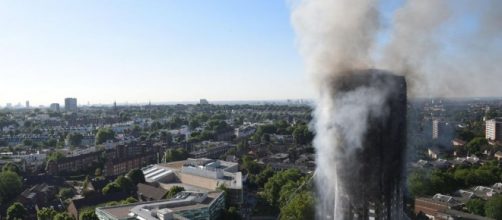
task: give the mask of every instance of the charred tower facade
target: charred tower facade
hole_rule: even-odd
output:
[[[361,116],[360,120],[366,120],[366,126],[360,138],[359,146],[353,147],[348,139],[349,134],[340,133],[338,139],[340,143],[336,146],[335,153],[342,156],[336,158],[336,173],[338,181],[337,187],[339,188],[338,198],[335,202],[338,207],[338,212],[343,212],[343,219],[403,219],[403,170],[406,141],[406,111],[407,105],[406,82],[404,77],[380,70],[371,69],[367,70],[355,71],[337,78],[333,82],[333,93],[335,99],[345,95],[344,99],[358,98],[358,96],[347,96],[346,94],[361,89],[368,89],[375,92],[367,94],[372,100],[374,94],[377,101],[368,108],[374,108]]]

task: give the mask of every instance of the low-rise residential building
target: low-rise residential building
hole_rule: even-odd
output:
[[[48,160],[46,170],[48,174],[54,175],[58,175],[62,173],[69,173],[81,171],[88,169],[99,162],[100,154],[101,156],[102,151],[96,151],[91,153],[81,154],[76,156],[66,157],[61,158],[57,160]]]
[[[496,151],[498,152],[494,153],[494,156],[498,161],[502,161],[502,151]]]
[[[70,201],[69,205],[67,207],[67,211],[74,219],[79,220],[79,216],[82,211],[91,207],[95,207],[97,205],[106,203],[112,201],[117,201],[125,199],[128,197],[128,194],[123,192],[119,192],[117,193],[109,194],[105,195],[99,194],[97,196],[91,197],[87,197],[78,199],[74,199]]]
[[[225,154],[231,149],[235,147],[235,146],[230,144],[226,142],[204,142],[199,146],[196,147],[200,149],[198,150],[193,151],[189,153],[191,158],[206,158],[217,159],[221,156]]]
[[[23,191],[16,199],[16,201],[21,203],[27,210],[32,211],[44,207],[54,198],[57,193],[57,188],[43,183],[42,184],[38,184],[31,187]]]
[[[481,198],[486,199],[493,197],[497,193],[493,188],[484,186],[477,186],[473,188],[473,191],[476,196]]]
[[[449,201],[453,200],[447,196],[440,199],[428,198],[415,198],[415,206],[414,208],[415,214],[422,214],[426,215],[429,219],[442,220],[491,220],[488,218],[481,216],[463,212],[455,209],[451,206]]]
[[[235,129],[235,136],[238,138],[244,138],[249,137],[255,133],[257,129],[253,126],[242,126],[240,127]]]

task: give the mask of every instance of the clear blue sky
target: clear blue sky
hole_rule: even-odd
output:
[[[286,2],[278,0],[243,1],[229,0],[207,1],[182,0],[158,1],[89,1],[12,1],[0,1],[0,104],[23,102],[28,99],[35,105],[62,101],[64,97],[77,97],[81,103],[110,103],[116,100],[120,102],[142,102],[187,101],[205,98],[212,100],[239,100],[307,98],[312,96],[300,57],[296,51],[294,34],[289,21],[289,6]]]
[[[143,102],[195,101],[202,97],[211,100],[258,100],[312,98],[314,93],[311,88],[295,43],[295,36],[290,23],[290,4],[283,0],[219,0],[215,1],[185,0],[140,1],[134,0],[83,0],[61,1],[57,0],[33,1],[0,0],[0,105],[10,102],[14,104],[28,100],[34,105],[47,105],[53,102],[62,103],[65,97],[77,97],[81,103]],[[386,0],[382,5],[383,19],[390,19],[391,12],[401,5],[403,0]],[[384,32],[378,39],[383,42],[387,38]]]

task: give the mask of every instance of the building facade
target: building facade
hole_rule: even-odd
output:
[[[65,111],[70,112],[76,112],[77,110],[77,99],[75,98],[65,98]]]
[[[96,214],[100,220],[133,220],[137,219],[148,220],[172,220],[176,219],[207,220],[213,220],[219,218],[225,206],[225,198],[222,192],[214,192],[204,193],[184,191],[179,193],[172,199],[149,202],[143,202],[125,205],[96,208]]]
[[[498,141],[502,140],[502,118],[498,118],[494,119],[488,120],[486,122],[485,132],[485,135],[486,139],[493,141]]]
[[[60,111],[60,107],[59,103],[51,103],[50,105],[50,109],[55,112],[59,112]]]

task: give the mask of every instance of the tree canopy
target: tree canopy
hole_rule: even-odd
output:
[[[475,198],[470,200],[466,203],[466,207],[469,212],[474,214],[484,216],[485,214],[485,201]]]
[[[83,137],[83,135],[79,133],[71,133],[67,135],[66,139],[68,144],[72,146],[77,146],[81,145]]]
[[[173,197],[180,192],[184,191],[185,189],[184,187],[180,186],[174,186],[172,187],[171,187],[165,196],[165,198],[171,198]]]
[[[2,172],[6,171],[10,171],[14,172],[18,174],[22,173],[21,172],[20,168],[15,164],[11,162],[9,162],[5,164],[2,168]]]
[[[79,218],[81,220],[99,220],[99,219],[95,213],[94,209],[87,209],[85,210],[84,210],[80,213]]]
[[[287,169],[289,170],[282,171],[275,174],[274,176],[270,177],[264,187],[264,192],[263,190],[264,197],[269,203],[271,205],[275,207],[279,207],[279,202],[280,194],[282,187],[288,183],[290,181],[296,182],[297,181],[302,177],[302,175],[300,171],[296,169]]]
[[[12,200],[13,199],[21,192],[22,187],[22,183],[21,178],[17,173],[10,171],[2,171],[4,172],[0,172],[0,203],[1,203]]]
[[[312,132],[309,130],[307,125],[303,123],[300,123],[295,126],[292,134],[295,142],[298,144],[307,144],[311,142],[314,136]]]
[[[502,198],[501,194],[490,199],[486,202],[485,208],[485,212],[486,216],[491,218],[498,219],[502,219]]]
[[[188,151],[184,148],[178,148],[176,149],[168,149],[165,153],[165,161],[168,162],[184,160],[188,158]]]
[[[52,220],[55,216],[57,213],[54,209],[46,207],[42,207],[44,208],[38,209],[36,215],[38,220]]]
[[[26,218],[27,212],[26,208],[20,203],[16,202],[17,203],[13,203],[7,210],[7,220],[22,220]]]
[[[109,140],[114,140],[115,138],[115,133],[112,129],[108,128],[100,128],[96,134],[96,141],[95,139],[96,144],[101,144]]]
[[[311,192],[305,191],[294,195],[292,199],[286,204],[281,208],[280,217],[281,220],[296,220],[311,219],[315,219],[315,209],[314,211],[315,203],[314,197]]]
[[[133,185],[137,185],[139,183],[145,183],[145,177],[143,173],[140,169],[131,169],[126,176],[130,179]]]
[[[65,212],[61,212],[63,213],[58,213],[54,216],[53,220],[74,220],[74,218],[67,213]]]

